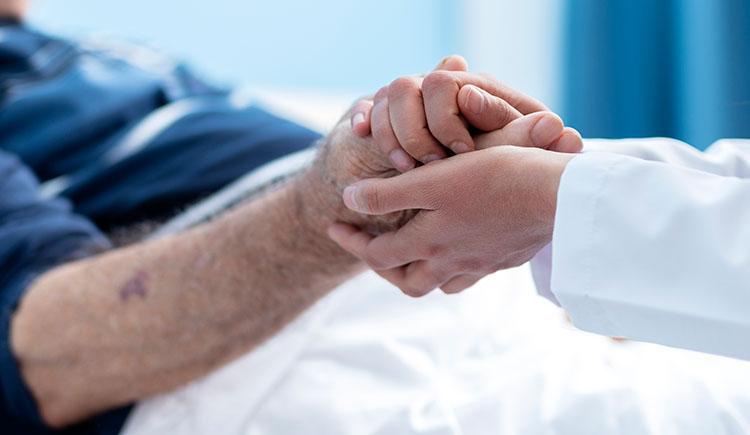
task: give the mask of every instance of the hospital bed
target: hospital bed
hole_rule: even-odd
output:
[[[366,273],[338,288],[259,348],[215,372],[180,389],[138,403],[122,432],[126,434],[328,434],[428,434],[432,435],[485,434],[750,434],[750,363],[636,342],[620,342],[574,330],[557,307],[536,295],[528,266],[493,274],[461,294],[448,296],[438,292],[420,299],[410,299],[373,273]],[[312,153],[301,152],[261,168],[167,224],[155,237],[190,227],[307,164]],[[332,125],[351,99],[325,105],[268,95],[261,96],[266,105],[320,129]],[[313,110],[299,113],[306,106]]]

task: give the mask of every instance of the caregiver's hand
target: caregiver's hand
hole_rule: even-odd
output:
[[[392,178],[363,180],[344,189],[344,202],[348,208],[362,213],[378,215],[401,210],[420,209],[419,213],[400,229],[375,237],[350,225],[335,224],[329,228],[329,236],[346,250],[365,260],[370,267],[411,296],[421,296],[438,287],[447,293],[461,291],[489,273],[523,264],[551,240],[559,181],[564,168],[573,155],[530,148],[512,147],[496,147],[458,156],[418,168]]]
[[[542,103],[511,88],[488,76],[466,72],[466,61],[458,55],[447,58],[431,73],[424,77],[401,77],[376,92],[373,102],[365,102],[353,110],[352,125],[354,132],[363,137],[371,134],[381,150],[399,171],[404,172],[416,166],[418,162],[426,163],[443,158],[453,153],[457,154],[481,148],[472,135],[496,130],[524,115],[547,110]],[[521,146],[532,146],[564,152],[579,152],[582,146],[580,135],[573,128],[565,128],[562,133],[551,141],[543,141],[530,134],[529,142],[513,144]]]

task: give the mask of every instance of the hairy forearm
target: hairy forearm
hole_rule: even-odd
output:
[[[311,172],[251,203],[237,208],[219,219],[176,236],[142,243],[54,269],[38,279],[24,297],[12,324],[12,345],[24,376],[36,398],[46,421],[57,426],[69,424],[101,411],[179,386],[248,351],[278,330],[322,296],[360,269],[360,264],[325,237],[327,215],[314,205],[325,201],[316,201]]]

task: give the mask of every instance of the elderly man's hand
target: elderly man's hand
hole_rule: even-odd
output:
[[[413,213],[406,211],[379,216],[365,216],[347,209],[342,202],[341,195],[346,186],[360,180],[368,178],[387,178],[398,174],[387,159],[378,151],[371,138],[360,138],[353,133],[348,120],[351,113],[347,113],[322,142],[315,162],[299,181],[299,187],[304,193],[302,203],[307,211],[302,218],[318,222],[315,226],[324,231],[326,226],[332,222],[336,221],[354,224],[375,235],[396,228],[404,224]]]
[[[558,188],[561,175],[572,155],[536,149],[509,146],[492,148],[458,156],[418,168],[388,180],[365,180],[347,188],[344,194],[345,204],[353,210],[372,215],[418,209],[419,213],[403,227],[376,237],[351,225],[335,224],[328,233],[340,246],[362,259],[382,276],[411,296],[421,296],[438,287],[449,293],[461,291],[489,273],[523,264],[551,240]]]
[[[493,143],[536,147],[562,152],[579,152],[582,146],[581,136],[573,128],[565,127],[559,135],[550,140],[543,132],[554,126],[544,124],[563,123],[560,119],[547,111],[547,107],[533,98],[509,87],[487,75],[466,72],[466,61],[458,56],[450,56],[434,71],[424,77],[414,76],[398,78],[377,92],[372,103],[360,103],[354,110],[352,120],[353,130],[362,137],[372,134],[383,154],[388,156],[395,168],[403,173],[421,163],[427,163],[455,154],[482,149],[476,138],[504,127],[509,123],[530,114],[545,112],[547,116],[531,118],[540,126],[535,130],[529,130],[522,141]]]

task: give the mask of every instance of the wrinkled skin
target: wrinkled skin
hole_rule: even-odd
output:
[[[349,210],[343,205],[342,194],[345,187],[359,180],[371,178],[388,178],[398,174],[390,162],[378,149],[371,138],[358,137],[352,131],[349,121],[351,110],[341,120],[321,143],[319,153],[311,169],[312,175],[316,182],[312,183],[310,194],[318,197],[325,207],[334,210],[340,221],[355,225],[371,234],[380,234],[398,228],[408,221],[416,213],[413,211],[401,211],[379,216],[366,216]],[[320,188],[313,188],[314,184]]]

